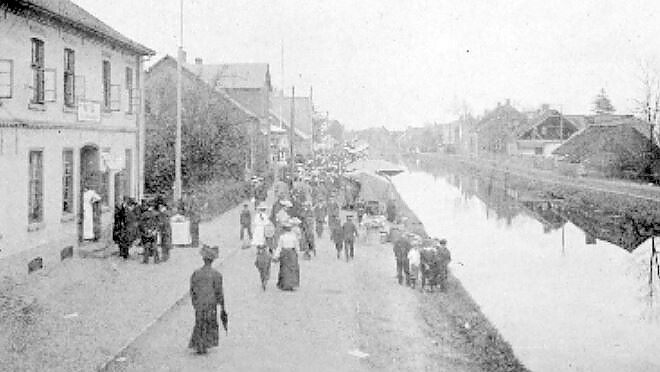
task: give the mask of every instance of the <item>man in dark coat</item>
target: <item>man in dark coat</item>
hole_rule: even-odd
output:
[[[124,201],[118,204],[115,208],[113,230],[113,241],[118,245],[120,258],[128,259],[129,253],[129,249],[131,242],[131,236],[128,223],[128,207],[129,209],[127,198],[124,198]]]
[[[448,266],[451,260],[451,255],[446,245],[447,242],[446,239],[440,239],[436,245],[437,257],[437,266],[436,281],[439,285],[442,292],[445,292],[447,288]]]
[[[142,245],[144,249],[143,254],[143,263],[147,264],[150,256],[154,256],[154,263],[159,263],[160,259],[158,250],[156,248],[156,241],[158,233],[158,216],[152,203],[140,216],[140,230]]]
[[[219,304],[223,312],[225,311],[223,289],[223,278],[221,274],[212,267],[212,261],[218,257],[218,247],[210,247],[204,244],[200,251],[204,262],[204,266],[193,273],[190,280],[190,293],[193,307],[195,311],[195,324],[189,344],[189,348],[195,349],[198,354],[205,354],[208,348],[218,346],[219,340],[219,328],[217,312],[217,307]]]
[[[386,210],[387,220],[392,223],[396,220],[396,205],[394,199],[389,199],[386,205]]]
[[[344,240],[344,246],[346,261],[349,261],[349,255],[352,260],[354,256],[354,244],[355,240],[358,236],[358,232],[356,227],[352,220],[353,215],[347,215],[346,221],[342,227]]]
[[[342,226],[338,223],[334,224],[331,224],[330,228],[331,230],[331,238],[335,245],[335,247],[337,251],[337,259],[340,259],[340,255],[342,250],[343,250],[343,242],[344,238]]]
[[[397,271],[397,276],[399,284],[403,285],[404,274],[406,279],[406,285],[409,281],[409,268],[407,255],[411,247],[410,237],[406,235],[403,235],[394,242],[393,249],[395,255]]]
[[[163,199],[159,199],[157,209],[158,229],[160,237],[161,254],[161,260],[164,262],[169,259],[169,254],[172,244],[172,240],[170,218],[171,216],[166,204]]]
[[[247,230],[248,236],[251,241],[252,237],[252,233],[251,229],[252,219],[250,211],[246,202],[243,206],[243,209],[240,214],[240,240],[243,241],[244,237],[244,231]]]

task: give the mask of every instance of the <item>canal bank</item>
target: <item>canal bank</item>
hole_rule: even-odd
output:
[[[636,223],[626,222],[627,218],[638,219],[637,210],[630,210],[628,215],[606,213],[606,206],[585,204],[578,208],[562,206],[563,200],[533,200],[527,192],[528,184],[518,190],[511,181],[505,188],[503,179],[485,172],[477,172],[465,166],[440,167],[436,161],[430,167],[421,162],[418,167],[413,160],[408,172],[391,179],[404,200],[421,220],[430,235],[447,237],[453,258],[452,272],[479,305],[481,310],[512,347],[515,354],[526,367],[534,371],[660,371],[660,359],[653,351],[660,340],[660,305],[657,294],[660,290],[657,257],[652,248],[653,240],[643,231],[636,231]],[[659,220],[650,220],[657,225]]]
[[[476,364],[484,371],[527,371],[525,367],[515,356],[511,347],[481,311],[480,307],[472,298],[459,279],[452,274],[452,267],[458,264],[454,262],[450,266],[450,270],[448,288],[446,292],[421,293],[411,290],[419,299],[418,313],[423,320],[426,326],[425,330],[428,336],[437,341],[438,347],[458,350],[462,358],[455,358],[452,363],[456,365],[469,364]],[[365,200],[377,200],[384,204],[388,199],[393,199],[396,205],[397,214],[406,218],[406,228],[425,231],[424,225],[417,215],[408,205],[390,179],[365,171],[365,176],[369,178],[370,187],[361,189],[361,197]],[[387,243],[387,249],[392,250],[392,245]],[[450,251],[452,246],[451,240],[449,243]],[[392,284],[396,280],[393,274]],[[447,237],[442,234],[437,237]],[[381,184],[379,187],[372,184]],[[448,370],[452,370],[450,365]]]

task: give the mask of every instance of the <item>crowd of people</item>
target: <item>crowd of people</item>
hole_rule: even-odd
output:
[[[126,260],[129,258],[131,247],[138,246],[142,247],[142,262],[147,264],[152,256],[155,264],[168,261],[172,243],[171,217],[175,214],[184,215],[190,220],[190,234],[192,238],[191,245],[196,248],[199,244],[199,223],[201,219],[193,197],[187,198],[177,206],[176,210],[172,210],[163,197],[158,196],[149,200],[144,198],[139,205],[133,198],[126,197],[115,207],[112,239],[118,245],[120,257]]]
[[[299,253],[304,260],[312,260],[316,256],[317,242],[326,233],[325,224],[339,260],[344,256],[347,263],[353,259],[363,216],[367,213],[385,213],[383,220],[388,220],[392,227],[389,233],[394,249],[399,284],[431,291],[438,287],[445,292],[447,287],[448,265],[451,259],[446,240],[427,238],[420,229],[399,230],[396,226],[406,217],[399,216],[394,200],[389,200],[381,211],[373,211],[358,197],[358,193],[346,187],[342,173],[348,159],[329,155],[298,165],[295,172],[286,173],[283,181],[274,183],[274,203],[268,204],[264,189],[254,188],[253,209],[250,203],[243,204],[238,222],[240,227],[239,235],[244,247],[253,247],[256,251],[255,265],[258,271],[262,290],[266,291],[273,263],[278,264],[279,268],[276,286],[283,291],[293,291],[300,286]],[[221,307],[220,319],[226,325],[227,318],[222,287],[222,275],[210,265],[218,255],[218,248],[204,245],[200,252],[204,260],[204,266],[196,271],[191,278],[190,292],[195,313],[195,324],[189,345],[199,353],[205,353],[209,347],[217,346],[219,325],[217,307]]]

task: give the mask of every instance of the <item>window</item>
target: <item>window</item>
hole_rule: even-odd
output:
[[[28,217],[29,223],[37,223],[43,221],[43,152],[40,150],[34,150],[29,152],[29,194]]]
[[[69,149],[65,149],[62,154],[63,164],[62,184],[63,196],[62,201],[63,199],[62,210],[65,213],[73,213],[73,150]]]
[[[64,92],[64,102],[65,106],[70,107],[76,106],[75,105],[75,52],[70,49],[64,49],[64,72],[63,76]]]
[[[111,110],[111,66],[109,61],[105,60],[103,61],[102,70],[103,92],[103,106],[104,110],[109,111]]]
[[[13,60],[4,60],[0,59],[0,98],[11,98],[13,93],[12,89],[13,85]]]
[[[44,53],[44,41],[34,38],[32,40],[32,56],[31,65],[33,72],[33,82],[32,88],[33,90],[32,103],[44,103],[45,97],[45,83],[44,74],[45,70]]]
[[[126,88],[128,96],[127,112],[129,113],[133,113],[134,94],[133,87],[133,71],[130,67],[126,67]]]

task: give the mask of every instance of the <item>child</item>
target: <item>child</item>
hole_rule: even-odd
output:
[[[421,258],[418,244],[413,244],[407,255],[409,266],[409,281],[410,285],[414,290],[416,287],[416,283],[419,275],[420,263]]]
[[[270,252],[266,245],[258,245],[257,248],[257,254],[255,264],[260,274],[262,288],[265,292],[267,282],[270,276],[270,271],[271,261],[272,257]]]

